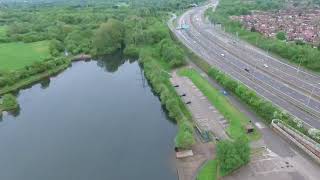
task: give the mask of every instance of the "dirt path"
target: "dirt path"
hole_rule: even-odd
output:
[[[215,151],[215,147],[214,143],[204,143],[198,142],[200,143],[195,144],[192,149],[195,156],[186,158],[178,159],[176,160],[176,164],[179,180],[195,180],[197,175],[198,171],[207,160],[215,158],[214,157]]]

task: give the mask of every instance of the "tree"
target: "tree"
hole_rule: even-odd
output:
[[[195,140],[193,134],[192,134],[188,131],[179,130],[177,135],[175,139],[176,148],[177,147],[183,149],[187,149],[191,148],[191,147],[195,142]]]
[[[252,26],[250,31],[252,32],[256,32],[256,28],[253,26]]]
[[[54,39],[50,41],[49,46],[49,50],[51,55],[55,56],[60,55],[58,54],[64,51],[64,47],[62,42],[58,40]]]
[[[18,108],[18,104],[16,99],[15,96],[14,96],[11,94],[5,94],[2,99],[2,101],[1,105],[3,106],[4,110],[12,110]]]
[[[102,23],[96,32],[93,40],[94,54],[97,55],[109,54],[114,52],[118,49],[122,47],[123,40],[124,36],[124,32],[125,30],[124,26],[120,21],[113,19],[109,19],[107,23]]]
[[[286,40],[286,33],[282,31],[278,32],[276,35],[277,39],[282,40]]]
[[[234,146],[237,151],[240,158],[243,162],[245,164],[249,162],[250,158],[250,150],[249,143],[248,139],[244,136],[242,137],[240,137],[235,140],[234,145]]]
[[[240,157],[237,151],[237,150],[231,141],[226,140],[224,141],[220,141],[217,145],[217,158],[219,162],[220,172],[221,170],[222,175],[226,175],[238,168],[243,164],[243,162]]]
[[[220,170],[222,174],[222,175],[226,175],[243,165],[248,163],[250,159],[250,150],[249,143],[248,139],[244,136],[242,137],[238,137],[235,141],[231,141],[227,140],[221,141],[217,144],[217,158],[220,166]]]

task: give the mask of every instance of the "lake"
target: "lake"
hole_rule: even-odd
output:
[[[22,91],[17,95],[21,110],[13,114],[5,114],[0,123],[0,179],[5,180],[147,180],[176,180],[177,176],[174,163],[174,139],[176,132],[176,126],[166,115],[157,96],[153,93],[137,62],[127,60],[118,55],[104,58],[98,61],[80,62],[73,63],[72,67],[60,74]]]

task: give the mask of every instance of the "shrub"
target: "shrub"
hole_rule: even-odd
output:
[[[318,129],[312,128],[308,130],[308,134],[311,134],[309,135],[316,139],[320,140],[320,130]]]
[[[278,32],[276,35],[277,39],[282,40],[286,40],[286,36],[285,32],[281,31],[282,32]]]
[[[128,56],[134,58],[139,57],[139,48],[135,47],[137,46],[132,45],[128,45],[128,47],[127,45],[123,52],[125,56]]]
[[[180,123],[178,133],[175,139],[175,143],[176,147],[178,147],[182,149],[190,149],[191,147],[195,142],[195,140],[193,132],[193,126],[187,127],[185,125],[181,125],[184,123]],[[180,127],[183,126],[185,127]]]
[[[4,111],[5,110],[12,110],[18,108],[18,104],[16,99],[15,96],[14,96],[11,94],[5,94],[2,99],[2,103],[1,103]]]
[[[250,158],[250,149],[248,141],[245,137],[242,137],[237,139],[233,142],[228,140],[220,141],[217,145],[217,158],[222,176],[226,175],[230,173],[236,169],[249,162]]]

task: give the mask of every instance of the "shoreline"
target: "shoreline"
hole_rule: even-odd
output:
[[[20,81],[11,86],[7,87],[4,88],[0,90],[0,96],[4,95],[5,94],[20,90],[20,89],[24,89],[23,88],[33,84],[41,80],[42,79],[50,77],[60,73],[61,72],[69,67],[71,63],[71,61],[68,63],[64,64],[60,66],[55,69],[47,71],[46,72],[35,75]]]
[[[18,82],[11,86],[5,87],[1,89],[0,90],[0,96],[4,95],[5,94],[20,90],[21,89],[30,85],[32,85],[45,78],[51,77],[56,75],[60,73],[66,69],[74,62],[80,61],[84,61],[92,59],[92,56],[87,54],[80,54],[75,56],[69,57],[69,59],[68,63],[61,65],[58,67],[52,70],[47,71],[33,76],[29,77]],[[0,111],[1,113],[1,108]]]

